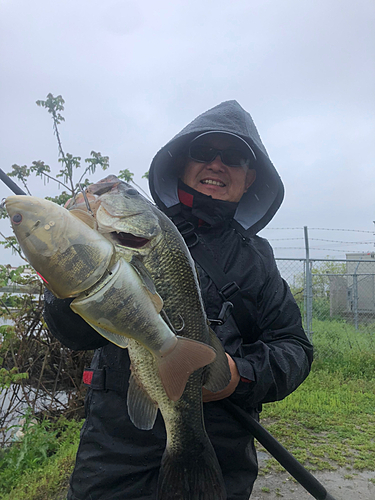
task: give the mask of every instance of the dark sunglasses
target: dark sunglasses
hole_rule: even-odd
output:
[[[229,148],[222,150],[214,148],[208,145],[200,144],[191,144],[189,147],[188,154],[189,158],[197,162],[206,163],[210,163],[219,155],[223,164],[229,167],[238,167],[249,166],[251,162],[254,158],[249,153],[233,148]]]

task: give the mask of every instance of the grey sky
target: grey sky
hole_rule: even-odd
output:
[[[34,0],[0,0],[0,69],[1,73],[0,118],[1,168],[7,172],[13,163],[30,165],[32,161],[41,159],[57,170],[57,147],[49,114],[34,103],[50,92],[65,99],[65,121],[60,128],[65,151],[84,158],[94,150],[110,157],[111,174],[126,168],[135,173],[135,180],[146,188],[142,177],[157,150],[197,115],[225,100],[235,99],[251,113],[270,156],[285,183],[286,199],[269,227],[315,227],[372,230],[374,221],[375,91],[375,3],[371,0],[303,0],[167,1]],[[331,240],[374,241],[371,233],[331,233]],[[32,194],[42,196],[59,192],[51,183],[45,186],[39,179],[30,183]],[[373,244],[368,244],[341,248],[362,251],[375,250]],[[0,198],[11,194],[5,186],[0,186]],[[10,235],[9,224],[1,221],[0,229]],[[272,240],[276,232],[267,229],[261,233]],[[328,238],[328,233],[314,232],[314,237]],[[11,260],[3,249],[2,262]],[[284,230],[279,238],[295,235]],[[330,252],[317,252],[315,256],[323,257]],[[99,171],[94,180],[105,176]],[[301,256],[303,251],[288,251]],[[345,256],[335,251],[332,256]]]

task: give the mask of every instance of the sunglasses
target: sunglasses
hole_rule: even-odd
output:
[[[210,163],[219,155],[223,164],[229,167],[238,167],[249,166],[254,157],[250,156],[250,153],[233,148],[229,148],[222,150],[214,148],[208,145],[200,144],[191,144],[188,151],[189,158],[197,162],[204,163]]]

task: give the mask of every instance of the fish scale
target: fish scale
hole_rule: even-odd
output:
[[[129,354],[132,364],[132,373],[139,381],[152,400],[157,402],[165,423],[167,434],[167,445],[160,468],[158,499],[165,500],[220,500],[226,498],[220,467],[204,427],[201,389],[205,368],[195,371],[189,378],[182,396],[176,403],[167,397],[158,377],[153,357],[136,341],[130,340],[128,346]],[[182,319],[183,328],[178,334],[201,342],[210,343],[210,332],[201,297],[193,260],[181,236],[175,227],[165,215],[155,209],[164,239],[153,245],[152,252],[141,248],[137,252],[150,275],[158,292],[163,299],[165,310],[173,326],[178,327]]]

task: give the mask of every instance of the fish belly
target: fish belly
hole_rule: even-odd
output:
[[[82,295],[71,302],[71,308],[100,333],[113,342],[115,337],[106,334],[106,332],[129,338],[134,338],[152,352],[156,354],[167,339],[175,337],[158,313],[148,291],[142,283],[133,267],[123,259],[120,259],[107,277],[97,286],[92,289],[89,294]],[[117,345],[124,347],[117,338]]]

